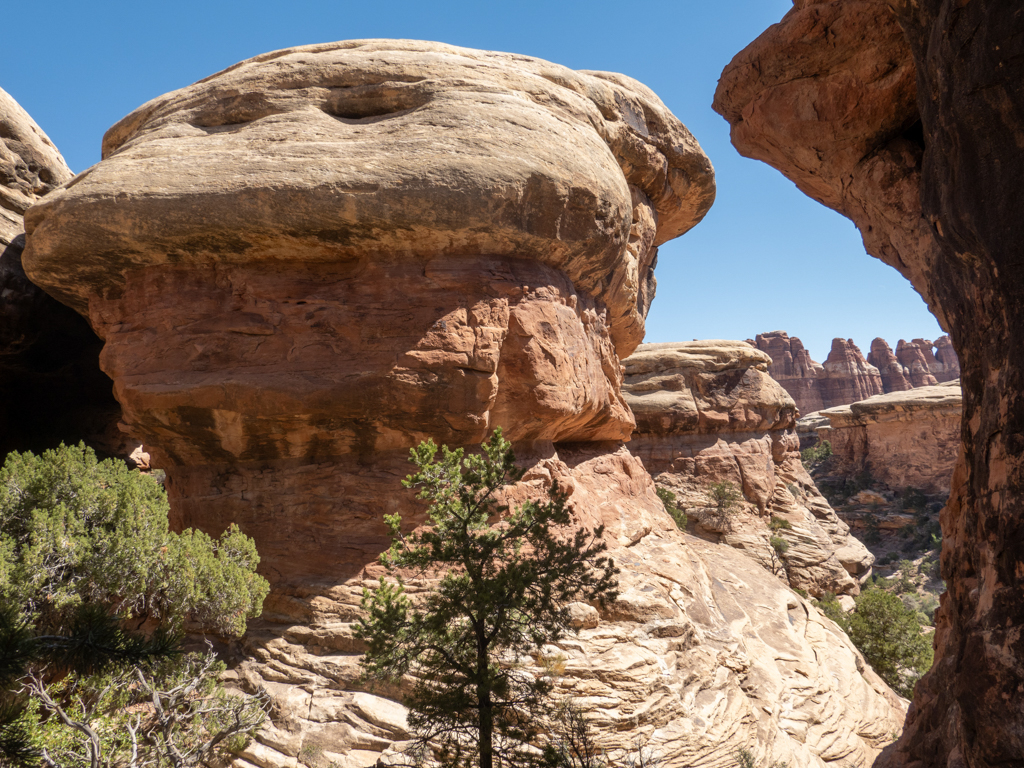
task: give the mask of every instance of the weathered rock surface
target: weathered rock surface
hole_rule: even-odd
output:
[[[949,493],[952,473],[959,452],[962,399],[959,380],[942,384],[880,395],[855,403],[821,411],[818,415],[829,419],[829,426],[818,428],[819,437],[831,441],[836,473],[852,476],[866,470],[875,478],[895,489],[916,488],[930,494]]]
[[[514,503],[558,480],[581,524],[605,523],[611,553],[623,568],[622,597],[598,614],[580,609],[580,639],[566,642],[563,690],[576,696],[619,755],[640,735],[673,766],[723,764],[740,745],[792,765],[868,764],[902,722],[904,708],[835,629],[774,577],[736,552],[686,537],[663,510],[650,476],[622,444],[635,423],[621,396],[619,354],[633,351],[653,289],[654,247],[697,223],[714,196],[712,168],[694,140],[648,89],[620,75],[575,72],[536,59],[408,41],[362,41],[301,48],[261,56],[145,105],[107,134],[105,160],[29,213],[28,265],[33,277],[88,316],[105,340],[103,359],[128,419],[166,469],[174,523],[217,532],[233,521],[256,539],[272,589],[263,617],[243,641],[252,657],[240,670],[243,685],[265,684],[274,698],[274,721],[240,759],[242,765],[291,766],[307,748],[342,766],[368,766],[409,736],[397,691],[361,691],[352,628],[364,584],[378,573],[377,556],[389,543],[381,516],[398,511],[422,523],[422,504],[400,488],[409,447],[427,436],[450,445],[472,445],[499,424],[516,443],[527,479],[508,493]]]
[[[826,408],[816,381],[823,368],[820,363],[814,362],[798,337],[789,337],[785,331],[774,331],[768,333],[758,334],[754,340],[747,339],[747,343],[768,354],[771,360],[769,371],[770,375],[783,386],[793,399],[800,413],[806,414]]]
[[[738,747],[750,748],[761,765],[784,760],[791,766],[867,766],[900,729],[906,705],[883,684],[835,625],[750,558],[726,545],[714,544],[678,530],[654,494],[654,485],[640,462],[623,448],[613,452],[597,446],[576,446],[530,462],[532,479],[515,490],[514,499],[540,492],[552,478],[571,491],[570,503],[587,526],[604,522],[611,555],[622,570],[619,599],[593,614],[576,636],[544,649],[546,655],[566,658],[557,693],[573,697],[592,720],[600,747],[619,763],[641,743],[670,767],[734,765]],[[312,745],[322,748],[324,757],[343,766],[371,766],[382,750],[400,750],[408,735],[402,711],[389,699],[361,690],[358,645],[352,634],[363,586],[374,586],[372,567],[326,593],[282,595],[268,607],[274,622],[264,621],[246,636],[254,660],[241,670],[250,685],[265,685],[281,704],[281,714],[243,758],[256,765],[284,764]],[[532,674],[548,674],[539,664],[524,667]]]
[[[640,458],[657,483],[676,493],[679,504],[697,517],[701,529],[718,534],[723,542],[739,548],[792,584],[820,597],[825,592],[858,595],[860,581],[870,576],[873,558],[821,496],[801,463],[795,427],[795,405],[785,390],[767,374],[769,356],[741,341],[703,341],[642,345],[624,362],[626,373],[622,392],[637,418],[637,429],[627,447]],[[706,510],[710,485],[725,481],[742,492],[743,501],[726,517]],[[775,534],[790,544],[779,562],[768,540]],[[770,531],[771,519],[788,521],[792,528]]]
[[[1024,710],[1007,705],[1024,691],[1024,606],[1019,593],[1024,525],[1024,296],[1019,247],[1024,231],[1020,210],[1020,179],[1024,170],[1024,15],[1015,3],[904,0],[891,4],[861,0],[833,0],[829,2],[800,2],[725,68],[714,105],[731,123],[733,142],[743,154],[770,162],[812,197],[850,217],[860,229],[868,252],[900,270],[923,296],[950,336],[960,362],[963,391],[962,453],[954,473],[950,502],[943,514],[943,575],[949,585],[937,618],[935,667],[918,685],[906,735],[883,763],[892,766],[1004,766],[1018,763],[1024,751]]]
[[[42,130],[9,94],[0,89],[0,458],[11,450],[41,450],[84,439],[103,452],[128,455],[117,427],[120,410],[111,393],[111,381],[100,371],[98,360],[101,343],[84,319],[46,294],[28,280],[22,267],[23,215],[31,205],[73,176],[63,159]]]
[[[896,355],[907,374],[913,387],[932,386],[938,383],[937,378],[931,374],[931,368],[938,368],[938,363],[931,351],[931,343],[920,339],[916,339],[908,343],[901,339],[897,346]]]
[[[908,378],[903,365],[885,340],[880,338],[875,338],[872,342],[867,362],[876,367],[879,371],[882,383],[883,392],[887,393],[910,390],[914,386]]]
[[[883,392],[881,375],[877,369],[866,361],[861,351],[852,339],[833,339],[830,352],[823,366],[823,370],[819,376],[823,402],[829,407],[840,404],[858,401]]]

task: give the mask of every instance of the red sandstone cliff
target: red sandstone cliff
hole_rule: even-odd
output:
[[[953,475],[950,501],[942,515],[943,542],[942,567],[948,589],[936,618],[936,662],[918,685],[905,734],[881,765],[989,768],[1019,764],[1024,751],[1024,710],[1014,705],[1024,687],[1024,605],[1018,588],[1024,564],[1024,381],[1024,280],[1021,276],[1020,244],[1024,239],[1019,181],[1024,173],[1024,14],[1017,3],[946,0],[798,0],[793,9],[737,56],[723,72],[713,105],[731,124],[733,142],[742,154],[771,163],[813,198],[851,218],[862,233],[866,250],[906,275],[949,334],[961,367],[963,408],[960,457]]]
[[[637,427],[628,446],[658,483],[676,493],[679,505],[696,517],[697,525],[743,551],[791,583],[819,597],[826,593],[858,595],[860,582],[870,577],[873,558],[822,497],[801,462],[795,426],[795,404],[784,389],[767,374],[769,356],[739,341],[700,341],[641,345],[625,362],[624,396],[637,418]],[[734,513],[725,518],[702,513],[711,483],[731,482],[743,496]],[[781,558],[774,558],[769,537],[781,535],[791,545]],[[774,517],[787,521],[792,527],[770,532],[769,524]]]
[[[823,365],[813,361],[799,339],[781,331],[774,331],[746,341],[769,355],[773,359],[768,371],[792,396],[801,414],[806,415],[822,409],[849,404],[878,394],[905,390],[917,386],[930,386],[941,381],[948,381],[958,378],[960,370],[958,361],[946,335],[933,342],[917,338],[909,344],[900,339],[895,355],[884,339],[876,338],[866,359],[852,339],[834,338],[829,355]]]

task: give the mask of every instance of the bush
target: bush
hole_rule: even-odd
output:
[[[83,444],[46,451],[42,456],[12,452],[0,470],[0,598],[17,606],[40,627],[58,625],[82,603],[102,603],[118,617],[142,622],[156,618],[173,630],[181,629],[186,619],[219,634],[239,636],[244,632],[247,618],[259,615],[269,586],[255,571],[259,561],[253,541],[232,526],[216,541],[201,531],[187,530],[179,535],[168,531],[168,506],[163,488],[153,480],[114,460],[98,461],[93,451]]]
[[[911,697],[916,682],[932,666],[933,654],[930,638],[921,633],[921,623],[915,612],[907,608],[897,596],[879,589],[869,589],[858,596],[856,612],[847,617],[845,629],[850,638],[876,672],[900,695]]]
[[[789,550],[790,546],[786,540],[778,536],[771,536],[769,542],[774,551],[781,557]]]
[[[720,517],[726,516],[736,505],[742,498],[742,494],[732,481],[720,481],[710,485],[706,493],[709,502]]]
[[[168,505],[161,485],[113,460],[99,462],[90,448],[62,446],[41,455],[10,453],[0,471],[0,714],[0,744],[13,765],[35,765],[43,747],[58,765],[159,763],[176,751],[192,757],[179,761],[182,767],[222,755],[222,749],[241,745],[265,718],[265,698],[227,695],[216,682],[222,667],[211,654],[181,654],[176,637],[186,623],[226,635],[242,635],[248,618],[259,615],[269,584],[254,571],[259,561],[253,542],[233,526],[216,540],[192,529],[176,535],[168,530]],[[159,625],[149,636],[128,630],[127,622],[136,627]]]
[[[807,469],[833,455],[831,443],[827,440],[823,440],[818,444],[806,449],[801,452],[801,461]]]
[[[685,531],[688,521],[685,511],[678,506],[676,494],[670,490],[661,486],[656,486],[656,492],[666,511],[673,519],[679,529]]]
[[[784,518],[779,517],[772,515],[769,525],[770,530],[776,531],[781,530],[792,530],[792,524]]]

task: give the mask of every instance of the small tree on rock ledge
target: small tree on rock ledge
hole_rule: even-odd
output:
[[[442,764],[454,766],[514,765],[529,761],[524,745],[533,739],[543,716],[556,706],[550,700],[551,678],[528,671],[519,661],[571,631],[567,606],[574,601],[607,600],[617,597],[616,567],[604,556],[603,527],[560,537],[554,529],[572,523],[565,496],[554,484],[545,503],[527,502],[511,512],[495,498],[499,488],[522,479],[523,471],[515,466],[513,451],[498,429],[477,454],[465,455],[463,449],[451,450],[428,441],[411,450],[412,461],[419,469],[402,484],[420,489],[419,497],[431,501],[428,513],[431,525],[419,533],[402,535],[400,515],[385,516],[395,541],[380,560],[396,579],[392,583],[382,577],[376,591],[365,590],[362,605],[367,614],[355,632],[368,644],[362,666],[369,677],[394,680],[411,673],[417,680],[405,703],[410,707],[409,721],[423,750],[430,742],[438,748]],[[436,588],[415,604],[405,595],[399,569],[423,576],[441,576]]]

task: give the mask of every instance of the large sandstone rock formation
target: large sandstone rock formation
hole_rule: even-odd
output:
[[[904,368],[903,363],[899,360],[885,340],[880,338],[875,338],[872,342],[868,356],[867,362],[876,367],[879,371],[882,383],[883,392],[887,393],[904,391],[914,388],[908,377],[908,372]]]
[[[112,395],[110,382],[97,365],[101,342],[81,316],[54,300],[26,278],[22,265],[24,211],[73,175],[48,137],[11,96],[0,89],[0,461],[9,450],[41,450],[84,439],[102,451],[128,456],[117,428],[120,410]]]
[[[700,221],[714,197],[712,167],[691,135],[646,87],[618,74],[576,72],[533,58],[410,41],[357,41],[291,49],[258,57],[145,105],[107,133],[103,161],[29,212],[26,263],[32,278],[88,316],[105,341],[102,360],[131,426],[143,434],[165,466],[174,522],[217,532],[233,521],[256,539],[272,589],[263,620],[248,634],[243,679],[267,686],[275,698],[274,722],[244,756],[262,768],[294,765],[299,754],[319,754],[341,766],[367,766],[408,734],[400,704],[361,688],[352,631],[362,588],[379,572],[376,557],[389,543],[381,516],[401,511],[412,524],[423,521],[422,504],[400,486],[409,447],[426,437],[453,445],[472,445],[501,424],[529,473],[509,498],[525,498],[557,479],[582,524],[606,523],[610,553],[624,570],[622,598],[599,613],[580,605],[585,631],[563,645],[567,672],[562,689],[579,697],[615,750],[644,733],[670,766],[722,764],[740,744],[793,765],[867,764],[902,721],[903,707],[830,624],[783,585],[738,554],[685,538],[666,514],[642,465],[622,445],[635,423],[620,394],[620,358],[636,347],[652,292],[655,248]]]
[[[1024,17],[1016,3],[944,0],[799,0],[790,12],[735,58],[722,75],[714,107],[731,122],[733,142],[743,154],[772,163],[809,195],[854,220],[869,252],[897,269],[909,279],[949,333],[960,362],[963,391],[962,457],[953,475],[951,500],[943,515],[943,572],[949,586],[937,619],[935,667],[919,684],[905,734],[885,765],[988,767],[1017,764],[1024,753],[1024,710],[1010,705],[1024,689],[1024,601],[1020,601],[1019,580],[1024,561],[1019,544],[1024,538],[1024,366],[1024,291],[1019,254],[1024,222],[1019,215],[1024,115]]]
[[[958,378],[960,369],[958,360],[950,345],[949,337],[944,335],[934,342],[917,338],[911,343],[899,340],[895,354],[884,339],[874,338],[866,360],[852,339],[835,338],[824,365],[814,362],[798,337],[789,337],[785,331],[774,331],[746,341],[772,357],[769,372],[793,397],[801,414],[807,415],[819,410],[847,404],[883,393],[906,390],[916,386],[928,386]]]
[[[637,419],[637,428],[628,446],[660,484],[674,491],[683,509],[700,510],[709,506],[708,491],[713,482],[729,482],[742,492],[743,501],[729,516],[697,511],[700,528],[718,533],[725,543],[742,549],[771,570],[778,570],[769,536],[778,535],[791,545],[781,557],[781,577],[819,597],[825,592],[857,595],[860,581],[870,576],[872,557],[821,496],[800,460],[799,440],[794,431],[796,407],[787,392],[768,375],[769,356],[741,341],[701,341],[642,345],[625,362],[623,393]],[[786,521],[793,527],[772,532],[768,524],[774,519]]]
[[[948,493],[954,466],[959,452],[962,399],[959,380],[938,385],[920,387],[905,391],[878,395],[862,401],[821,411],[818,416],[828,418],[829,426],[817,428],[819,436],[830,441],[834,458],[833,474],[852,476],[864,471],[893,489],[916,488],[930,494]]]
[[[818,376],[823,370],[821,364],[813,360],[799,338],[790,336],[784,331],[774,331],[768,333],[758,334],[754,340],[747,339],[747,343],[768,354],[771,360],[769,371],[770,375],[783,386],[793,399],[800,413],[805,415],[820,410],[825,407],[817,382]]]
[[[877,368],[866,361],[859,347],[850,339],[837,338],[833,340],[829,355],[823,364],[819,382],[822,393],[822,399],[826,407],[861,400],[883,392],[881,375]]]

